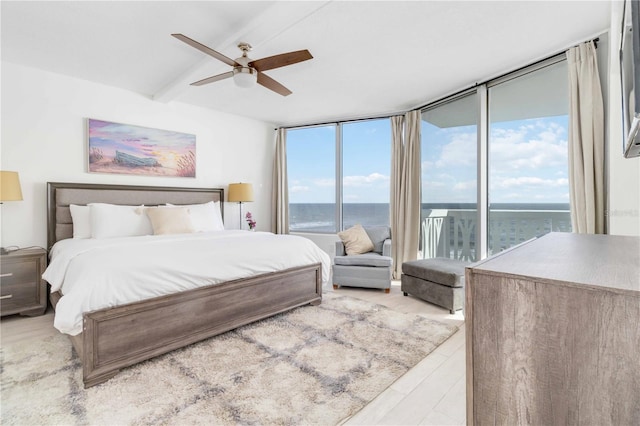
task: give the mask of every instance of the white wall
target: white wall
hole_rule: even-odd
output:
[[[619,56],[620,35],[623,3],[619,1],[611,1],[611,27],[609,35],[610,46],[608,106],[609,122],[608,155],[609,183],[609,207],[607,212],[609,220],[609,234],[632,235],[640,236],[640,158],[624,159],[623,154],[623,147],[621,98]]]
[[[1,72],[1,134],[0,169],[19,171],[24,202],[6,202],[1,207],[1,246],[46,246],[46,181],[197,187],[223,187],[226,195],[229,182],[253,182],[256,202],[245,204],[242,211],[252,211],[259,230],[270,230],[271,218],[271,179],[273,155],[275,143],[272,124],[178,103],[160,103],[138,94],[125,90],[3,62]],[[151,177],[87,173],[87,161],[86,118],[90,118],[196,134],[197,178]],[[238,203],[226,203],[224,214],[226,228],[238,229]]]

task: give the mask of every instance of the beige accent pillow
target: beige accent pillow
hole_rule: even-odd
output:
[[[338,233],[338,235],[344,244],[347,255],[353,255],[366,253],[371,251],[375,248],[373,243],[364,229],[360,224],[357,224],[348,229]]]
[[[154,235],[169,234],[192,233],[195,231],[191,221],[188,208],[172,207],[158,207],[151,209],[147,209],[146,212],[150,220],[153,230]]]

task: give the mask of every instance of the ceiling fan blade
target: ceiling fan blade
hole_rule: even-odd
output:
[[[229,72],[224,73],[206,78],[202,80],[197,81],[193,83],[190,84],[193,86],[199,86],[207,84],[229,78],[233,76],[233,71],[229,71]]]
[[[257,83],[283,96],[289,96],[292,92],[284,86],[275,80],[261,72],[259,72],[257,78]]]
[[[300,50],[297,51],[281,54],[252,61],[247,64],[259,71],[264,71],[281,67],[312,59],[313,57],[308,50]]]
[[[182,34],[172,34],[172,36],[197,49],[204,53],[209,55],[229,65],[234,66],[240,65],[235,62],[235,61],[216,51],[188,37]]]

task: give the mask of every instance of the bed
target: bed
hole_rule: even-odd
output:
[[[231,280],[125,304],[83,312],[82,316],[81,333],[69,336],[83,366],[83,379],[85,388],[102,383],[117,374],[120,369],[264,318],[307,304],[318,305],[322,301],[323,261],[308,264]],[[68,183],[50,183],[48,185],[48,249],[51,250],[55,243],[73,237],[73,224],[69,206],[96,203],[155,206],[170,203],[177,206],[205,203],[212,201],[220,203],[222,216],[224,195],[223,189],[182,188]],[[64,295],[64,291],[52,291],[50,297],[54,310]]]

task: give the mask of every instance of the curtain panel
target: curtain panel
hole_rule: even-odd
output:
[[[391,245],[391,255],[393,259],[392,274],[394,279],[398,279],[400,275],[396,273],[396,265],[398,265],[398,255],[399,251],[398,247],[401,236],[402,228],[400,222],[402,202],[400,195],[400,188],[403,151],[403,132],[404,116],[393,116],[391,119],[392,145],[392,155],[390,189],[390,223],[392,240]]]
[[[573,232],[580,233],[600,234],[605,232],[604,175],[604,109],[596,56],[596,47],[591,41],[572,48],[567,51],[567,57],[569,77],[569,124],[568,147],[570,198],[571,219]]]
[[[289,233],[289,211],[287,170],[286,151],[286,130],[283,128],[278,128],[276,134],[276,142],[274,162],[273,175],[272,208],[273,208],[272,219],[272,232],[279,234],[285,234]]]
[[[421,114],[419,110],[407,112],[404,117],[396,116],[391,118],[392,130],[392,151],[391,196],[390,214],[392,238],[393,277],[399,280],[402,270],[402,262],[416,259],[418,250],[421,204],[420,179],[420,150],[421,136],[420,132],[421,120]]]

